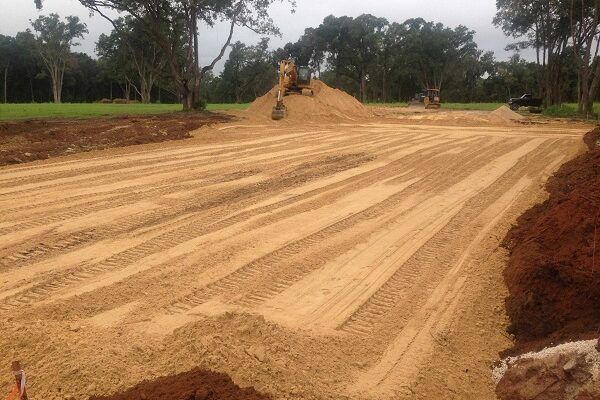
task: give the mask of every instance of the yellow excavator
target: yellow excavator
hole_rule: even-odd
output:
[[[272,111],[272,120],[282,120],[286,115],[287,109],[283,101],[285,96],[297,94],[298,95],[313,96],[314,93],[311,86],[312,80],[312,73],[310,67],[297,66],[293,59],[284,60],[279,63],[279,81],[277,95],[277,101]]]

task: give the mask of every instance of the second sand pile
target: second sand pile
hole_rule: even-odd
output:
[[[292,95],[284,97],[284,103],[287,108],[287,114],[283,121],[306,122],[330,122],[343,120],[354,121],[371,117],[372,115],[371,111],[356,99],[343,91],[336,89],[330,87],[321,81],[315,79],[312,84],[314,96]],[[277,87],[274,87],[270,92],[263,96],[256,99],[250,106],[247,111],[247,115],[251,118],[266,119],[271,119],[271,113],[276,101]]]
[[[525,120],[525,117],[518,113],[513,111],[505,105],[503,105],[494,111],[490,114],[492,122],[497,122],[510,123],[519,122]]]

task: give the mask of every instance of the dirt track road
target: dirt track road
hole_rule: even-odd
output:
[[[543,196],[542,183],[558,166],[581,150],[584,128],[559,126],[472,127],[384,124],[324,125],[290,129],[225,125],[208,139],[127,148],[14,167],[0,168],[0,342],[0,367],[19,357],[28,368],[32,392],[38,400],[109,393],[148,378],[187,370],[197,365],[229,373],[239,385],[250,385],[283,399],[494,398],[489,369],[498,352],[509,345],[504,330],[502,270],[505,254],[497,245],[518,215]],[[8,376],[0,375],[0,389],[8,383]]]

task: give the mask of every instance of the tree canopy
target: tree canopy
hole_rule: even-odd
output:
[[[311,66],[318,77],[335,87],[345,90],[363,101],[404,101],[426,87],[442,89],[443,99],[454,101],[504,101],[507,97],[532,92],[542,97],[547,106],[570,100],[579,102],[581,113],[589,114],[600,89],[599,42],[600,0],[497,0],[497,12],[494,21],[512,41],[506,48],[515,54],[509,61],[497,61],[493,53],[479,49],[475,41],[475,32],[464,26],[449,27],[437,22],[415,17],[402,22],[367,14],[354,17],[329,15],[317,26],[306,28],[300,39],[270,51],[267,38],[255,44],[231,43],[235,27],[246,27],[263,35],[277,35],[279,31],[269,15],[269,7],[276,2],[288,3],[294,11],[294,0],[78,0],[90,10],[112,22],[114,31],[100,38],[97,47],[103,88],[110,80],[111,95],[114,81],[126,98],[130,92],[148,102],[165,92],[175,94],[187,110],[196,107],[204,100],[246,102],[267,91],[275,78],[276,61],[289,57],[294,58],[298,64]],[[228,34],[207,65],[200,65],[200,54],[206,52],[198,45],[198,30],[201,25],[211,27],[224,22],[229,24]],[[213,72],[215,66],[230,50],[224,69],[218,75]],[[534,49],[535,61],[526,61],[520,55],[521,50]],[[120,19],[110,19],[108,10],[119,11]],[[5,76],[11,76],[12,67],[5,62]],[[42,77],[36,76],[31,87]],[[10,79],[5,93],[11,89]]]

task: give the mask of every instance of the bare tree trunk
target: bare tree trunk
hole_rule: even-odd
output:
[[[31,103],[35,103],[35,96],[34,91],[33,80],[30,76],[29,81],[30,85]]]
[[[199,33],[198,30],[197,11],[194,6],[192,13],[193,23],[192,25],[193,29],[194,41],[194,102],[194,106],[200,102],[201,81],[203,73],[201,74],[199,62],[199,48],[198,37]]]
[[[60,97],[58,91],[58,78],[57,71],[54,71],[53,75],[52,73],[52,83],[53,97],[54,103],[60,103]]]
[[[382,86],[382,102],[385,103],[387,102],[387,73],[386,68],[383,69]]]
[[[194,92],[188,88],[186,88],[186,91],[184,101],[184,111],[190,111],[194,109]]]
[[[48,69],[51,73],[52,89],[54,102],[58,104],[62,102],[62,88],[64,76],[64,69],[61,70],[60,66],[55,65]]]
[[[7,64],[4,71],[4,102],[6,105],[7,101],[7,80],[9,68],[9,64]]]
[[[61,103],[62,101],[62,93],[63,87],[64,75],[65,69],[63,68],[59,75],[58,90],[57,88],[58,94],[58,103]]]
[[[124,92],[123,94],[125,98],[126,101],[129,102],[130,98],[131,87],[128,79],[126,79],[125,84]]]
[[[360,100],[363,104],[365,102],[366,96],[366,77],[364,71],[364,70],[361,69],[360,80]]]

